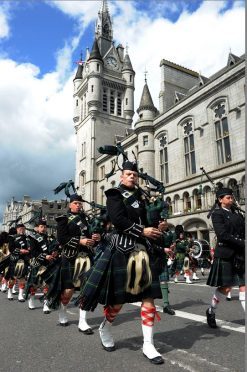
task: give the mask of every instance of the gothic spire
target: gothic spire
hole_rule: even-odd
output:
[[[137,110],[137,114],[138,113],[143,110],[147,110],[152,111],[155,113],[157,112],[157,110],[154,105],[153,102],[148,86],[146,80],[146,76],[145,79],[145,84],[143,90],[141,99],[139,107]]]
[[[103,37],[108,40],[112,41],[113,37],[112,23],[111,20],[108,7],[107,0],[102,0],[101,8],[98,13],[98,19],[96,23],[95,32],[97,38],[102,37]]]
[[[95,37],[94,43],[92,49],[92,50],[88,59],[88,61],[94,59],[96,59],[102,61],[102,57],[100,53],[100,51],[98,45],[97,39]]]
[[[131,64],[130,58],[128,53],[126,53],[124,58],[122,71],[126,70],[130,70],[133,71],[132,62]]]
[[[82,79],[83,69],[82,52],[80,58],[80,59],[77,63],[78,66],[76,74],[74,79],[73,80],[73,81],[79,79],[81,80]]]

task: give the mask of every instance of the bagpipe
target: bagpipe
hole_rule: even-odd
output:
[[[223,188],[223,184],[220,182],[215,183],[214,181],[208,174],[202,166],[200,169],[202,172],[202,174],[204,174],[213,186],[213,190],[215,193],[222,188]],[[245,212],[244,210],[240,208],[239,204],[234,196],[234,202],[232,206],[232,209],[237,212],[244,218],[245,214]],[[208,220],[211,216],[213,212],[217,207],[218,203],[218,200],[216,198],[214,204],[207,215]]]
[[[165,188],[162,182],[159,181],[146,173],[143,172],[143,168],[138,169],[138,176],[146,182],[146,186],[147,190],[145,190],[137,184],[136,186],[140,191],[143,197],[145,204],[146,211],[146,215],[149,226],[157,227],[160,220],[168,218],[169,214],[169,203],[166,201],[164,199]],[[119,156],[122,155],[123,157],[123,162],[128,161],[129,160],[123,148],[119,142],[116,146],[108,145],[103,146],[98,148],[99,153],[114,156],[116,156],[111,172],[105,175],[106,180],[107,179],[115,174],[117,170],[123,171],[119,164]],[[135,158],[137,164],[137,160],[134,153],[132,152]]]

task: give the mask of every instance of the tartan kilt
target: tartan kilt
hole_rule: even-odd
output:
[[[185,253],[176,253],[176,256],[174,262],[174,267],[172,269],[175,273],[175,271],[179,271],[179,272],[183,270],[184,264]]]
[[[159,277],[160,282],[168,282],[169,280],[169,272],[167,263],[167,259],[165,256],[163,263],[163,269]]]
[[[15,271],[16,265],[18,261],[13,261],[11,259],[7,270],[5,275],[5,279],[7,280],[12,279],[16,279],[15,275]],[[28,265],[29,265],[28,261],[24,261],[24,268],[22,274],[22,279],[26,278],[26,277],[28,273]]]
[[[113,254],[110,263],[105,285],[102,289],[99,297],[98,302],[104,305],[111,305],[129,303],[137,302],[147,298],[162,298],[160,286],[159,276],[162,271],[164,266],[164,262],[161,258],[157,253],[149,254],[149,262],[152,275],[152,284],[142,292],[136,295],[131,294],[126,292],[127,276],[127,265],[130,254],[125,254],[117,250]]]
[[[208,278],[207,283],[207,285],[214,287],[225,287],[240,286],[245,285],[245,274],[238,274],[235,270],[233,264],[233,260],[231,259],[228,260],[220,258],[214,258],[213,264],[212,264]]]

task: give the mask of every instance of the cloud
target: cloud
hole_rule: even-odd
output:
[[[9,14],[8,11],[9,7],[7,3],[3,3],[5,4],[0,4],[0,39],[6,38],[9,36],[10,30],[8,22],[9,18]]]
[[[122,42],[129,45],[129,52],[133,67],[136,72],[136,80],[135,103],[139,104],[144,82],[144,71],[148,70],[148,84],[155,104],[158,109],[158,98],[160,87],[160,71],[159,66],[161,59],[166,59],[198,72],[208,77],[213,74],[226,65],[230,47],[233,54],[240,55],[244,53],[245,17],[245,10],[242,2],[235,3],[233,8],[221,12],[225,7],[226,1],[204,1],[194,12],[190,13],[185,7],[175,23],[170,20],[161,16],[154,19],[149,17],[147,13],[134,10],[131,14],[131,9],[128,3],[125,8],[125,2],[120,2],[126,13],[124,17],[120,13],[115,19],[114,24],[118,26],[114,30],[114,36],[119,40],[124,39]]]

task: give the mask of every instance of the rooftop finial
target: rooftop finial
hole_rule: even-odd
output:
[[[145,79],[145,83],[147,83],[147,77],[148,71],[146,70],[146,66],[145,69],[144,73]]]

